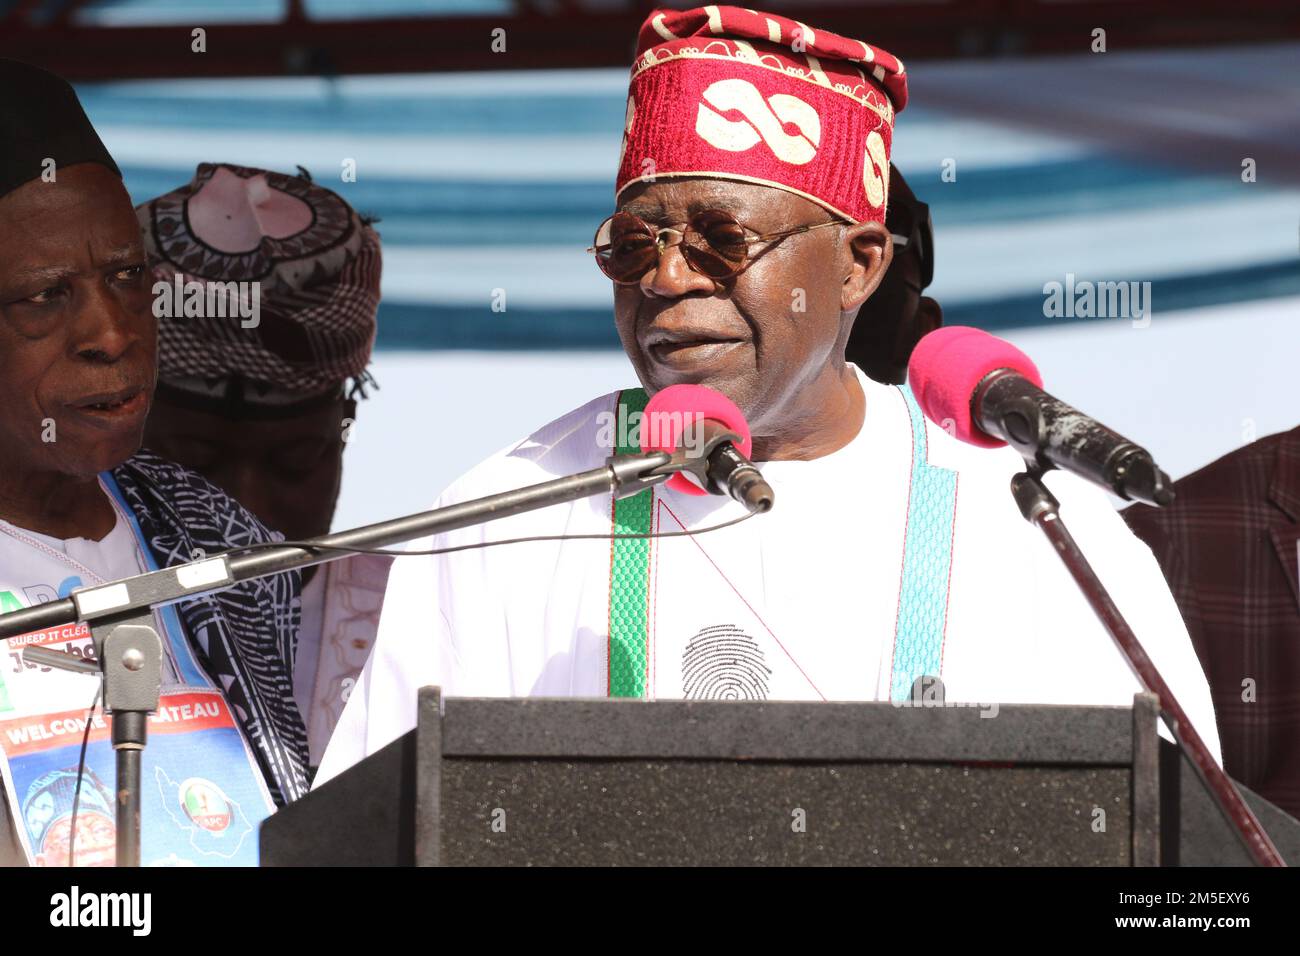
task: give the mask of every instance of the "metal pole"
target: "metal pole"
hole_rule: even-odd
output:
[[[117,867],[139,867],[141,858],[141,773],[142,757],[147,735],[147,714],[139,712],[121,712],[112,714],[112,741],[116,757],[116,863]]]
[[[1058,502],[1042,481],[1042,471],[1032,469],[1012,478],[1012,492],[1026,519],[1042,530],[1146,690],[1158,698],[1162,718],[1225,817],[1258,865],[1279,867],[1287,865],[1256,817],[1208,749],[1061,519]]]
[[[385,548],[408,540],[470,526],[610,491],[621,498],[667,480],[677,467],[669,453],[658,452],[638,455],[614,456],[604,467],[438,509],[311,539],[299,547],[287,546],[261,549],[227,558],[231,580],[215,586],[149,593],[146,600],[133,600],[131,607],[148,608],[226,588],[231,583],[348,558],[346,551],[325,550],[326,546],[361,548]],[[66,598],[0,615],[0,640],[80,620],[77,606],[73,598]],[[172,569],[166,569],[169,582],[159,588],[169,588]],[[163,572],[154,572],[137,580],[160,576]]]
[[[610,459],[610,464],[573,475],[445,507],[316,538],[304,544],[323,548],[318,551],[295,547],[269,548],[229,558],[230,575],[238,581],[349,557],[346,553],[324,550],[325,546],[363,548],[383,548],[397,543],[467,527],[614,490],[616,494],[635,492],[666,480],[672,472],[654,474],[673,460],[669,454],[661,452]]]

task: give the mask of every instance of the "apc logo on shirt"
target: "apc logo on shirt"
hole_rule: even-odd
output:
[[[807,164],[816,156],[821,130],[820,116],[810,104],[790,94],[779,93],[766,97],[751,83],[743,79],[731,78],[714,82],[703,91],[694,131],[705,141],[716,148],[732,152],[745,152],[764,142],[777,159],[795,165]],[[722,114],[735,111],[743,116],[742,120],[727,120]]]
[[[687,699],[712,700],[766,700],[769,691],[768,680],[773,672],[766,664],[763,652],[754,639],[733,625],[718,625],[702,629],[688,644],[683,654],[682,671],[683,697]]]

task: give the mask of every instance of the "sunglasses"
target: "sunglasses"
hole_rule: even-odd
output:
[[[918,293],[930,285],[933,280],[934,263],[933,228],[929,205],[918,200],[908,200],[900,196],[893,196],[890,201],[887,222],[896,251],[911,251],[917,254],[921,281]]]
[[[751,262],[750,247],[756,243],[772,242],[829,225],[845,224],[838,219],[751,237],[747,228],[726,211],[710,209],[700,211],[691,217],[684,230],[652,227],[639,217],[627,212],[616,212],[601,223],[595,234],[594,243],[587,251],[594,254],[598,266],[607,277],[619,284],[635,284],[657,265],[663,250],[677,244],[690,269],[716,280],[731,278],[743,271]],[[681,238],[670,242],[665,238],[671,234]]]

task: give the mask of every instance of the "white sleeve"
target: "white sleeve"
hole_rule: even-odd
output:
[[[1061,517],[1106,589],[1216,761],[1222,764],[1219,736],[1208,682],[1179,610],[1156,559],[1146,544],[1132,533],[1108,497],[1074,476],[1053,471],[1046,480],[1061,502]],[[1159,732],[1169,739],[1162,720]],[[1137,677],[1133,677],[1133,691],[1138,689]]]
[[[417,692],[423,686],[438,685],[446,692],[454,692],[459,665],[450,630],[441,607],[435,558],[428,556],[396,557],[388,581],[375,644],[346,704],[321,761],[313,786],[322,784],[414,728],[416,722]],[[425,550],[435,546],[431,537],[410,543],[409,550]]]

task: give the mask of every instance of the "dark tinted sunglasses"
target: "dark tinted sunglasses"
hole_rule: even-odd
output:
[[[914,251],[918,258],[920,267],[921,289],[928,287],[933,280],[934,263],[933,230],[929,205],[918,200],[910,200],[895,196],[891,197],[888,215],[888,225],[897,251]]]

